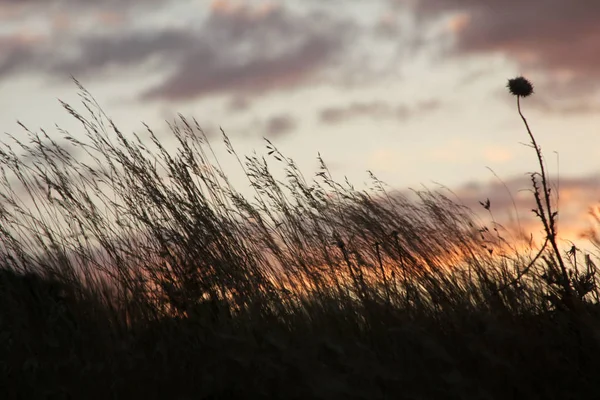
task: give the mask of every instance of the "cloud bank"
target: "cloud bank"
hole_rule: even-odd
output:
[[[451,13],[454,17],[450,24],[457,39],[455,51],[460,55],[500,52],[517,61],[522,69],[542,71],[550,77],[552,86],[560,92],[579,94],[600,89],[600,84],[589,84],[600,80],[600,69],[596,68],[600,61],[600,52],[597,47],[600,42],[600,30],[597,25],[600,18],[600,2],[593,0],[570,1],[556,0],[505,1],[487,0],[417,0],[412,3],[413,8],[418,15],[425,17],[437,17],[441,15]]]
[[[0,46],[5,56],[0,58],[0,79],[7,79],[16,73],[35,72],[66,78],[72,75],[79,77],[96,76],[108,70],[116,71],[139,66],[150,61],[157,63],[166,75],[165,79],[142,92],[140,99],[168,101],[193,99],[216,94],[258,94],[280,89],[287,89],[319,80],[330,65],[340,57],[355,31],[353,23],[329,13],[308,10],[303,12],[268,3],[253,6],[248,4],[221,0],[212,2],[200,24],[163,27],[154,26],[138,27],[122,26],[114,30],[77,31],[69,35],[44,35],[35,40],[24,40],[25,32],[0,37]],[[148,11],[153,8],[141,1],[128,0],[124,2],[108,1],[104,6],[121,12],[144,5]],[[91,0],[66,0],[65,6],[83,7],[91,5]],[[14,4],[6,0],[0,0],[0,4]],[[43,4],[42,0],[33,0],[32,4]]]

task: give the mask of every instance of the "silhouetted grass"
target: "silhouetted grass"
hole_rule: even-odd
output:
[[[421,399],[593,398],[597,390],[599,315],[595,265],[590,254],[562,253],[556,244],[555,215],[545,172],[531,174],[534,194],[547,240],[537,248],[520,247],[485,227],[471,212],[441,192],[420,191],[411,199],[387,190],[373,175],[373,191],[360,191],[334,181],[324,161],[314,179],[303,176],[294,163],[267,141],[267,157],[240,157],[223,131],[224,145],[243,170],[256,194],[251,198],[241,195],[227,178],[199,124],[181,117],[170,126],[178,147],[170,152],[149,127],[145,138],[124,136],[79,83],[86,116],[64,103],[65,109],[82,123],[83,132],[75,136],[60,130],[61,141],[43,131],[35,134],[23,126],[26,135],[0,148],[2,171],[0,214],[0,375],[3,398],[107,398],[228,399],[232,398]],[[286,181],[278,181],[270,171],[274,164],[285,172]],[[542,154],[527,126],[543,169]]]

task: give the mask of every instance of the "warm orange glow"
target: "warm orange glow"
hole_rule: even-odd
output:
[[[450,32],[457,34],[461,32],[470,24],[471,20],[471,15],[468,13],[462,13],[455,16],[448,22],[448,28]]]
[[[513,155],[508,149],[500,147],[489,147],[484,150],[484,154],[487,161],[499,163],[503,163],[509,161],[513,159]]]
[[[241,3],[236,1],[228,0],[213,0],[210,5],[210,9],[216,14],[232,14],[238,11],[242,7],[243,7]]]

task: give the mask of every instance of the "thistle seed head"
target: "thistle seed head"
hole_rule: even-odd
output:
[[[533,86],[530,81],[523,77],[521,76],[509,80],[507,86],[511,94],[521,97],[526,97],[533,94]]]

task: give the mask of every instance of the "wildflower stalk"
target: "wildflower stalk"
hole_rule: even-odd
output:
[[[534,188],[534,195],[536,200],[537,210],[534,211],[541,221],[543,225],[547,241],[551,246],[561,271],[562,278],[560,283],[564,291],[562,300],[568,308],[572,308],[572,291],[569,278],[565,264],[557,244],[557,237],[556,218],[559,212],[553,211],[550,196],[550,189],[548,183],[547,174],[544,165],[542,152],[521,109],[520,98],[527,97],[533,93],[533,87],[531,83],[523,77],[518,77],[510,80],[507,86],[510,92],[517,97],[517,106],[519,114],[524,123],[532,145],[535,149],[540,168],[540,172],[543,194],[543,204],[538,189],[534,174],[532,174],[532,180]]]

